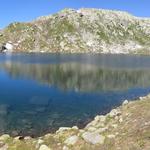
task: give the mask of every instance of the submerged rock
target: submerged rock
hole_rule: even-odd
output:
[[[7,115],[8,111],[8,107],[10,106],[3,104],[1,105],[0,106],[0,115]]]
[[[49,104],[49,97],[35,96],[31,98],[30,103],[34,105],[40,105],[44,106]]]

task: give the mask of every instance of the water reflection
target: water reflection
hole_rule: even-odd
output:
[[[27,60],[21,55],[17,56],[17,58],[13,56],[7,59],[0,56],[0,134],[4,133],[8,133],[15,136],[19,134],[39,136],[48,132],[52,132],[56,130],[61,126],[68,126],[79,125],[77,126],[82,127],[88,122],[97,114],[104,114],[114,107],[120,105],[124,99],[132,99],[149,93],[150,89],[150,70],[146,60],[146,67],[143,68],[144,64],[139,57],[139,63],[130,61],[130,65],[124,62],[124,60],[119,58],[117,59],[112,56],[112,61],[109,55],[109,61],[99,61],[98,56],[92,58],[85,59],[90,61],[85,63],[84,59],[73,57],[73,61],[71,61],[70,57],[64,59],[60,57],[63,61],[62,62],[56,59],[51,56],[51,62],[53,59],[54,62],[41,63],[41,58],[33,56],[27,59],[30,63],[21,60]],[[140,63],[143,67],[138,67]],[[43,56],[43,61],[46,56]],[[65,61],[63,60],[69,60],[69,62]]]
[[[100,67],[97,65],[83,64],[77,63],[73,63],[51,64],[31,64],[15,63],[5,62],[7,63],[2,63],[0,64],[0,68],[4,70],[8,73],[10,77],[15,78],[20,78],[36,80],[38,83],[45,84],[51,86],[56,86],[56,87],[61,89],[62,90],[73,90],[81,92],[88,92],[95,91],[93,92],[107,91],[128,90],[128,89],[140,87],[141,88],[149,87],[150,85],[150,69],[136,68],[138,69],[130,68],[105,68]]]

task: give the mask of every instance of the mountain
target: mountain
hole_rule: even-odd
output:
[[[22,23],[16,22],[12,23],[2,30],[0,30],[0,41],[1,49],[12,49],[16,52],[49,52],[72,53],[115,53],[146,54],[150,54],[150,19],[146,18],[139,18],[131,15],[126,12],[116,11],[111,10],[93,9],[84,8],[78,10],[70,9],[66,9],[59,12],[55,14],[38,18],[32,22]]]

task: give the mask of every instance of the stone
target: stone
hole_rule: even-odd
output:
[[[100,121],[103,122],[107,121],[106,120],[106,116],[102,115],[100,117]]]
[[[72,129],[77,130],[79,129],[77,126],[73,126]]]
[[[86,131],[82,129],[79,130],[80,133],[84,133]]]
[[[94,127],[89,127],[88,130],[89,131],[93,132],[94,131],[97,129]]]
[[[113,109],[109,114],[110,117],[113,117],[121,115],[121,111],[117,109]]]
[[[13,45],[10,43],[6,43],[5,48],[10,51],[14,50],[13,49]]]
[[[111,139],[116,137],[114,136],[116,135],[111,134],[106,136]]]
[[[23,138],[25,139],[23,140],[29,140],[33,139],[29,136],[27,136]]]
[[[39,106],[37,105],[46,106],[49,104],[49,99],[50,101],[49,97],[39,96],[35,96],[31,98],[30,103],[34,105],[35,105]]]
[[[115,120],[119,120],[119,117],[117,116],[115,116]]]
[[[105,124],[103,123],[99,123],[93,127],[100,128],[105,127]]]
[[[95,133],[102,133],[108,130],[108,127],[103,127],[105,128],[100,128],[95,131]]]
[[[18,136],[13,139],[15,140],[17,141],[18,140],[24,140],[24,137],[22,136]]]
[[[96,116],[94,119],[95,121],[99,121],[100,120],[100,116]]]
[[[60,144],[62,143],[57,143],[58,146],[62,145]]]
[[[35,111],[38,113],[43,113],[46,109],[46,107],[38,107],[38,109],[37,107]]]
[[[8,111],[8,105],[3,104],[1,105],[0,106],[0,115],[7,115]]]
[[[86,132],[82,134],[82,138],[88,143],[95,145],[96,144],[104,144],[105,138],[105,137],[97,133]]]
[[[40,150],[51,150],[48,146],[44,145],[41,145],[39,149]]]
[[[145,98],[143,97],[139,97],[140,100],[143,100]]]
[[[6,144],[0,148],[0,150],[8,150],[8,145]]]
[[[63,150],[69,150],[69,149],[66,145],[65,147],[64,145]]]
[[[127,105],[129,102],[130,101],[126,100],[121,104],[123,105]]]
[[[5,141],[9,139],[11,137],[7,134],[3,134],[5,135],[0,136],[0,141]]]
[[[75,135],[73,136],[72,136],[66,139],[64,143],[68,145],[72,145],[76,144],[79,138],[79,137]]]
[[[119,120],[120,124],[121,123],[123,122],[123,118],[121,117]]]
[[[44,141],[40,139],[38,139],[37,143],[40,144],[44,143]]]
[[[94,119],[94,120],[102,122],[105,122],[106,120],[106,116],[102,115],[98,116],[97,115]]]
[[[18,136],[19,135],[18,131],[15,130],[11,132],[11,135],[14,136]]]
[[[87,128],[91,126],[95,126],[99,123],[98,122],[97,120],[93,120],[93,121],[89,123],[86,127]]]
[[[72,128],[68,127],[60,127],[59,130],[56,131],[56,133],[57,133],[70,130]]]
[[[116,129],[118,126],[117,124],[112,124],[111,126]]]

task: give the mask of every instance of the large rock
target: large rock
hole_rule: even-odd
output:
[[[8,107],[10,106],[3,104],[1,105],[0,106],[0,115],[7,115],[8,111]]]
[[[69,127],[61,127],[55,132],[58,133],[70,130],[72,129]]]
[[[0,148],[0,150],[8,150],[8,145],[6,144]]]
[[[103,144],[105,140],[105,137],[97,133],[86,132],[82,134],[82,138],[88,143],[96,145],[94,144]]]
[[[0,44],[0,51],[3,52],[12,52],[13,50],[13,44],[10,42],[6,42],[8,43]]]
[[[35,96],[31,98],[30,103],[34,105],[38,105],[47,106],[49,103],[49,99],[50,101],[49,97],[37,96]]]
[[[118,109],[113,109],[109,114],[110,117],[113,117],[121,115],[121,111]]]
[[[122,104],[122,105],[126,105],[130,102],[128,100],[124,100]]]
[[[41,145],[39,149],[40,150],[51,150],[48,146],[44,145]]]
[[[78,142],[79,137],[75,135],[73,136],[72,136],[66,139],[64,143],[68,145],[72,145],[76,144],[77,140]]]
[[[8,51],[12,51],[13,49],[13,45],[10,43],[6,43],[6,45],[5,46]]]
[[[7,134],[3,134],[5,135],[0,136],[0,141],[5,141],[9,139],[11,137]]]

